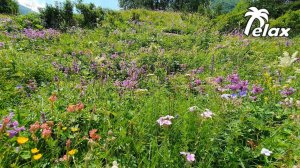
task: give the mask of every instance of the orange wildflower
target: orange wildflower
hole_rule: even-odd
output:
[[[96,135],[97,129],[93,129],[89,131],[89,135],[92,140],[96,140],[95,141],[100,139],[100,137],[97,133]]]
[[[30,127],[29,131],[33,134],[39,130],[40,128],[39,122],[37,120],[35,123],[30,125]]]
[[[81,102],[75,105],[70,105],[67,107],[67,111],[70,112],[80,111],[84,109],[84,104]]]
[[[57,99],[56,93],[54,93],[49,97],[49,101],[53,103],[54,103]]]
[[[76,109],[76,105],[70,105],[67,107],[67,111],[70,112],[74,112]]]
[[[84,104],[81,102],[76,105],[76,110],[78,111],[82,111],[80,110],[84,109]]]

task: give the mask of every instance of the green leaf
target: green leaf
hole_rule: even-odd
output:
[[[31,157],[30,151],[25,151],[21,153],[23,154],[19,155],[24,159],[27,160],[25,159],[30,159]]]

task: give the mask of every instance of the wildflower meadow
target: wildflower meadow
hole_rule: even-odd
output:
[[[223,34],[210,18],[196,14],[176,12],[142,10],[138,9],[107,13],[99,25],[91,29],[74,26],[64,30],[39,27],[38,23],[23,16],[0,15],[0,167],[111,167],[115,168],[156,167],[160,168],[207,167],[288,167],[295,168],[300,167],[300,91],[300,36],[282,37],[257,37],[247,36],[238,30]]]

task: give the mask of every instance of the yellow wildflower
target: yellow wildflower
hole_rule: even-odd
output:
[[[29,139],[26,137],[18,137],[17,140],[18,144],[20,144],[21,145],[26,143]]]
[[[63,127],[62,129],[63,131],[67,130],[67,127]]]
[[[67,153],[71,156],[77,153],[77,150],[75,149],[73,149],[71,150]]]
[[[42,156],[42,154],[37,154],[33,156],[34,161],[35,160],[39,160]]]
[[[72,127],[71,130],[73,132],[75,132],[79,131],[79,128],[75,127]]]
[[[32,149],[31,148],[31,152],[34,154],[39,152],[40,151],[36,148]]]

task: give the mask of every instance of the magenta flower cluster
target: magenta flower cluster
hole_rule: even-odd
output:
[[[246,92],[248,89],[248,81],[246,80],[247,81],[240,80],[239,76],[237,75],[239,74],[231,74],[233,75],[229,75],[227,79],[230,83],[227,87],[228,88],[233,91],[236,92],[236,91],[241,92]]]
[[[60,34],[59,31],[53,29],[37,30],[35,30],[30,28],[28,29],[24,29],[22,32],[22,34],[26,37],[30,39],[48,39],[58,36]]]
[[[218,90],[222,92],[230,90],[233,93],[229,94],[222,94],[221,97],[225,99],[232,99],[240,97],[246,97],[249,91],[249,98],[252,100],[256,100],[258,95],[262,93],[264,89],[260,86],[255,84],[253,85],[252,86],[252,90],[249,89],[249,82],[246,80],[241,80],[238,74],[236,73],[232,73],[234,74],[228,75],[227,80],[229,83],[222,88],[222,87],[219,87]],[[215,83],[220,84],[223,82],[223,78],[222,77],[218,77],[214,79]]]
[[[138,82],[139,79],[141,75],[146,73],[146,68],[144,67],[140,67],[142,68],[137,67],[136,63],[134,62],[129,63],[131,64],[126,64],[126,62],[121,62],[120,64],[121,72],[127,72],[127,77],[126,79],[122,81],[116,80],[114,84],[115,86],[127,89],[133,89],[137,88]]]

